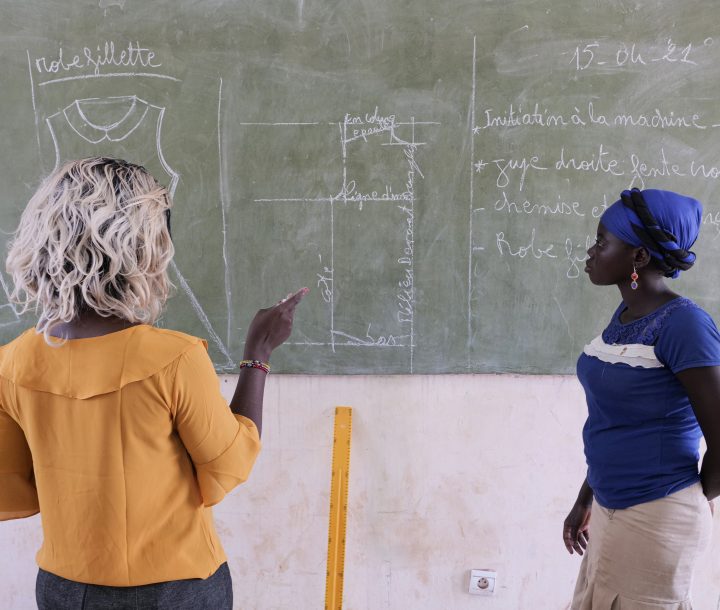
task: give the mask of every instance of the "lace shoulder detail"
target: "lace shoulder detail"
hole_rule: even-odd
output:
[[[653,345],[657,342],[658,335],[671,313],[682,307],[698,307],[691,300],[684,297],[679,297],[647,316],[626,324],[620,323],[619,317],[623,307],[618,308],[609,325],[602,333],[603,340],[609,344],[621,345],[630,344]]]

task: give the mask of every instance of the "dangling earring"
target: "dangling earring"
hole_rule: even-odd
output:
[[[632,290],[637,290],[638,286],[638,282],[637,281],[639,277],[636,270],[635,265],[633,265],[633,272],[630,277],[632,281],[631,282],[630,286]]]

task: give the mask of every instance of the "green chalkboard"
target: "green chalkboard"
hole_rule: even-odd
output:
[[[720,176],[720,37],[716,31],[720,8],[712,1],[670,2],[490,0],[470,2],[404,1],[249,0],[245,1],[17,0],[3,4],[0,26],[1,241],[6,241],[35,185],[62,159],[100,154],[121,157],[144,164],[174,191],[176,259],[172,277],[179,288],[160,324],[208,338],[217,371],[233,371],[242,353],[245,330],[254,311],[305,285],[313,289],[298,312],[294,336],[272,359],[277,371],[304,373],[354,373],[571,372],[581,348],[602,328],[619,298],[616,290],[593,287],[585,278],[583,261],[601,211],[628,186],[670,188],[698,197],[707,207],[696,267],[677,282],[679,289],[718,317],[720,211],[717,181]],[[0,339],[8,340],[33,321],[19,318],[0,292]]]

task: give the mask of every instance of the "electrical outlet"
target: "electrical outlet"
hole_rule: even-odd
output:
[[[497,572],[493,570],[479,569],[474,569],[470,571],[469,588],[469,594],[490,596],[494,594],[497,584]]]

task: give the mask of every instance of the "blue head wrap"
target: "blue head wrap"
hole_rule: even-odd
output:
[[[623,241],[635,247],[645,247],[653,258],[659,261],[666,276],[676,278],[682,270],[690,268],[697,258],[690,250],[697,238],[702,220],[702,205],[698,200],[669,191],[650,189],[641,191],[634,189],[623,191],[620,199],[606,209],[600,221],[608,230]]]

